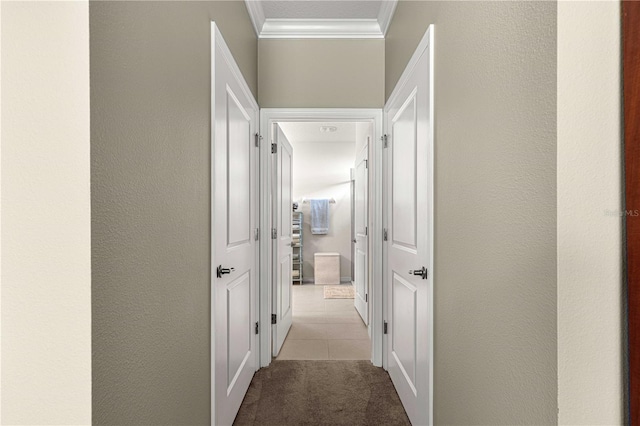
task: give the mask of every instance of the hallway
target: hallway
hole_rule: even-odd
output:
[[[308,284],[293,286],[293,323],[284,343],[277,360],[371,360],[371,346],[366,327],[354,307],[354,299],[324,299],[324,286]]]
[[[259,370],[254,377],[234,422],[235,426],[262,425],[316,425],[320,424],[333,425],[411,425],[388,374],[381,368],[375,367],[368,361],[279,361],[275,360],[269,367]]]
[[[258,371],[253,378],[235,421],[234,425],[273,425],[336,424],[355,425],[381,424],[390,425],[410,425],[409,420],[387,372],[371,364],[371,345],[367,329],[354,306],[354,299],[324,299],[325,290],[335,286],[307,285],[293,285],[293,323],[278,357],[269,366]]]
[[[0,292],[2,326],[0,424],[168,425],[293,424],[403,424],[405,414],[415,425],[530,424],[621,424],[640,417],[640,396],[630,384],[640,360],[631,336],[640,278],[633,273],[633,246],[640,241],[640,209],[638,108],[640,2],[353,1],[303,0],[79,1],[0,1],[2,57]],[[353,300],[326,300],[320,286],[291,284],[315,281],[315,253],[340,258],[340,275],[329,283],[354,281],[358,290]],[[274,125],[315,123],[315,137],[293,142],[287,157]],[[311,222],[311,200],[336,200],[321,213],[330,233],[301,236]],[[356,123],[356,138],[340,138],[337,124]],[[342,228],[337,213],[360,210]],[[303,219],[296,230],[291,215],[294,201]],[[333,174],[324,181],[299,171]],[[349,164],[336,158],[349,149]]]

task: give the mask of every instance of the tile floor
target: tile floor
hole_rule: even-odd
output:
[[[293,323],[288,335],[276,360],[369,360],[371,356],[371,347],[367,329],[353,305],[354,299],[324,299],[323,286],[310,284],[293,286]]]

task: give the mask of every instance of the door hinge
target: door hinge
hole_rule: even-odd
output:
[[[365,294],[365,302],[368,303],[368,294]]]
[[[277,153],[277,145],[276,143],[272,143],[271,146],[271,153]]]
[[[277,316],[276,314],[272,314],[271,317],[271,324],[275,325],[276,323],[277,325]]]
[[[383,147],[386,148],[388,147],[388,136],[386,134],[381,137],[381,138],[383,142]]]
[[[272,227],[271,233],[271,237],[272,239],[276,239],[277,237],[277,229],[273,228]]]
[[[257,133],[255,135],[255,146],[258,147],[260,146],[260,141],[262,140],[262,136]]]
[[[256,228],[254,234],[255,241],[259,241],[259,237],[260,233],[259,228]]]
[[[365,164],[365,169],[368,169],[368,160],[366,159],[364,160]]]
[[[384,321],[383,326],[383,334],[388,334],[388,325],[387,321]]]
[[[368,236],[368,226],[366,226],[365,229],[365,236]]]
[[[259,322],[256,322],[255,325],[255,334],[259,334]]]
[[[384,229],[383,230],[383,241],[387,241],[388,239],[388,233],[386,228]]]

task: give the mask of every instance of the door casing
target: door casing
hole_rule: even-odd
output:
[[[369,145],[369,171],[371,179],[369,210],[369,228],[371,237],[369,243],[369,273],[371,290],[370,297],[371,323],[372,363],[376,366],[382,366],[383,346],[383,305],[382,258],[382,109],[346,109],[267,108],[260,110],[260,132],[262,136],[259,158],[260,168],[260,261],[259,318],[260,324],[270,324],[272,311],[274,254],[270,236],[270,231],[273,221],[271,204],[273,199],[271,180],[272,173],[271,150],[273,124],[279,122],[369,122],[373,124],[373,141]],[[272,326],[260,326],[260,367],[267,367],[271,362]]]

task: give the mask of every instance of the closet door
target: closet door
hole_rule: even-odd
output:
[[[385,254],[388,260],[385,274],[387,313],[387,327],[386,354],[388,371],[411,422],[416,425],[426,425],[431,423],[430,400],[432,339],[433,256],[433,75],[433,26],[431,26],[413,57],[385,107],[384,117],[387,134],[387,147],[384,151],[387,157],[385,206],[388,235]]]
[[[275,153],[276,171],[275,182],[274,219],[274,251],[275,255],[274,276],[275,288],[273,306],[276,323],[273,327],[273,356],[277,356],[282,346],[292,324],[292,276],[293,260],[292,237],[292,217],[293,213],[292,204],[292,186],[293,152],[292,147],[279,125],[275,124],[274,135]]]
[[[256,244],[254,236],[257,216],[256,192],[257,151],[253,136],[258,128],[258,107],[239,71],[217,27],[212,23],[212,107],[211,233],[212,256],[211,271],[211,317],[212,424],[221,425],[232,424],[256,369],[257,363],[257,341],[255,331],[257,304],[256,298],[258,277]]]

